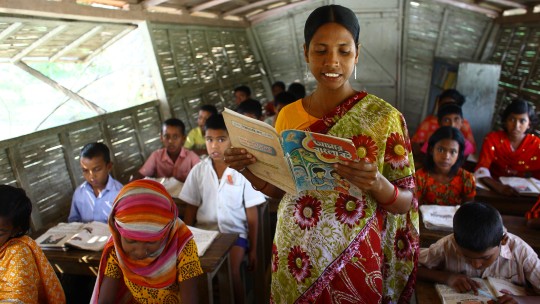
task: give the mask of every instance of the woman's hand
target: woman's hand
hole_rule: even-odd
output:
[[[239,148],[227,148],[224,153],[224,160],[227,165],[231,168],[236,170],[242,172],[247,166],[256,162],[256,158],[252,154],[247,152],[245,149]]]
[[[336,164],[335,168],[339,175],[340,175],[359,188],[363,191],[370,192],[372,191],[379,192],[382,186],[381,179],[385,178],[378,172],[377,164],[373,163],[370,163],[362,160],[358,162],[344,162]]]

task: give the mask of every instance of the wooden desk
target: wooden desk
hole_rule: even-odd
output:
[[[518,236],[526,242],[540,255],[540,231],[526,227],[526,219],[522,216],[502,215],[503,222],[508,231],[509,232]],[[452,233],[451,231],[431,230],[425,228],[423,221],[420,225],[420,247],[428,247],[435,242],[441,238],[447,235]]]
[[[477,188],[477,194],[475,198],[476,201],[488,203],[497,209],[501,214],[506,215],[514,215],[524,217],[526,211],[530,210],[536,202],[537,198],[536,196],[517,196],[513,197],[503,196],[493,191],[482,189]]]
[[[199,277],[198,287],[199,293],[199,301],[202,303],[213,303],[213,293],[212,282],[216,275],[219,283],[220,299],[220,303],[233,303],[233,291],[229,258],[229,252],[238,237],[236,234],[219,234],[209,247],[205,253],[200,259],[201,266],[205,274]],[[44,250],[45,255],[53,267],[58,273],[97,276],[101,256],[101,252],[88,251],[73,249],[66,251]]]
[[[417,304],[443,304],[435,288],[435,283],[431,282],[422,281],[417,279],[415,287],[415,292],[416,300]]]

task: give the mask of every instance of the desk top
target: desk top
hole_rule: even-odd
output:
[[[435,288],[435,283],[419,280],[417,279],[415,287],[415,291],[416,299],[417,304],[441,304],[442,302]]]
[[[102,251],[89,251],[70,248],[68,251],[48,250],[42,250],[57,272],[82,275],[97,275],[97,270],[99,266]],[[235,234],[226,234],[220,233],[214,240],[205,253],[200,259],[201,266],[204,272],[211,272],[215,270],[226,256],[230,249],[234,244],[238,236]]]
[[[526,242],[540,255],[540,231],[526,227],[526,219],[522,216],[502,215],[503,222],[508,231],[509,232],[518,236]],[[434,230],[426,229],[422,222],[420,225],[420,242],[422,247],[427,247],[435,242],[441,238],[452,233],[451,231]]]
[[[537,200],[537,196],[514,196],[510,197],[501,195],[493,191],[477,188],[477,194],[475,198],[476,201],[488,203],[494,207],[503,215],[514,215],[524,217],[526,212],[532,208]]]

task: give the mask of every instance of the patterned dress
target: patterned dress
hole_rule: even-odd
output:
[[[42,303],[59,304],[66,303],[64,292],[60,283],[53,269],[42,251],[33,239],[27,236],[9,239],[0,249],[0,302],[5,303]]]
[[[492,177],[496,179],[501,176],[507,176],[534,177],[540,180],[540,138],[531,134],[527,134],[516,150],[513,150],[511,144],[505,131],[496,131],[488,134],[483,143],[476,169],[482,168],[488,168]]]
[[[476,184],[473,174],[461,168],[458,171],[449,183],[440,183],[430,176],[429,172],[422,168],[415,173],[416,179],[416,194],[419,204],[434,205],[432,204],[451,206],[459,205],[465,202],[473,200],[476,195]]]
[[[287,193],[279,204],[277,228],[272,251],[272,289],[271,302],[276,303],[397,303],[408,303],[413,291],[418,253],[418,208],[415,198],[409,213],[402,215],[391,214],[380,208],[374,198],[367,193],[358,197],[335,190],[302,191],[297,197]],[[308,130],[351,139],[354,143],[360,158],[377,163],[379,171],[390,181],[400,187],[414,190],[414,165],[406,126],[402,115],[385,101],[361,91],[344,102],[328,115],[319,120],[308,115],[301,105],[301,100],[287,106],[280,112],[276,126],[276,130],[305,128],[306,122],[310,123]]]
[[[440,127],[439,125],[437,116],[429,115],[424,119],[418,127],[417,130],[411,139],[412,143],[423,143],[427,142],[433,133]],[[463,134],[465,138],[469,141],[473,149],[472,153],[476,152],[476,143],[468,120],[463,119],[463,123],[460,130]]]

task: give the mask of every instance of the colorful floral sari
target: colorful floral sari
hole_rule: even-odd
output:
[[[271,302],[279,303],[408,303],[413,292],[418,254],[418,205],[414,198],[410,211],[403,215],[393,215],[379,207],[374,198],[367,193],[359,197],[333,190],[303,191],[297,196],[286,194],[279,205],[277,226],[272,253],[272,289]],[[387,103],[377,97],[361,92],[342,103],[330,114],[310,125],[309,130],[350,139],[354,142],[360,157],[378,164],[379,171],[390,181],[400,187],[414,191],[414,170],[411,149],[404,118],[400,113]],[[292,104],[288,112],[286,107],[279,113],[287,119],[287,115],[302,116],[297,110],[299,105]]]
[[[63,289],[57,276],[41,249],[34,240],[27,236],[9,239],[0,249],[0,302],[5,303],[42,303],[59,304],[66,303],[65,295]]]

